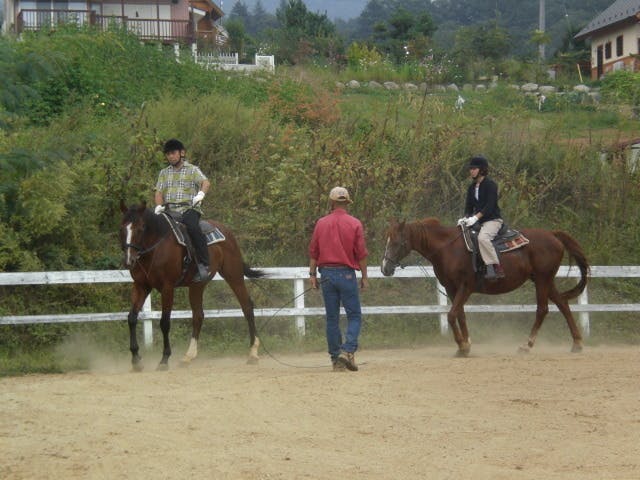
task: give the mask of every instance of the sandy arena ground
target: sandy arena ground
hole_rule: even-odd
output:
[[[128,371],[128,357],[96,367],[91,372],[56,375],[38,375],[0,379],[0,479],[377,479],[640,480],[640,347],[589,347],[581,354],[569,354],[567,348],[537,346],[530,355],[517,356],[515,346],[501,347],[474,345],[471,359],[452,358],[453,347],[407,350],[361,351],[357,358],[362,364],[358,373],[333,373],[327,368],[291,368],[264,356],[258,367],[245,365],[243,358],[200,359],[188,368],[178,368],[178,353],[174,355],[170,372],[153,372],[158,358],[145,357],[146,371],[137,375]],[[294,365],[315,367],[326,363],[326,356],[320,353],[279,358]]]

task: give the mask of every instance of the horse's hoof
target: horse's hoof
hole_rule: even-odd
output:
[[[247,360],[246,364],[251,365],[257,365],[259,362],[259,357],[255,356],[250,356]]]
[[[156,369],[156,371],[168,371],[169,369],[169,367],[168,363],[159,363]]]
[[[583,345],[574,343],[571,350],[571,353],[581,353],[583,349]]]
[[[465,358],[469,357],[470,351],[471,350],[466,350],[458,349],[455,355],[456,358]]]
[[[518,351],[517,349],[518,354],[526,354],[530,353],[530,348],[528,345],[525,345],[518,347]]]
[[[132,364],[132,368],[131,371],[134,372],[142,372],[144,369],[144,365],[141,363],[143,362],[140,362]]]
[[[191,357],[185,355],[181,360],[180,365],[180,366],[185,367],[189,366],[194,359]]]
[[[142,362],[142,358],[138,357],[135,357],[131,362],[131,371],[134,372],[140,372],[144,370],[144,365]]]

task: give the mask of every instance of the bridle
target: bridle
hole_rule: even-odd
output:
[[[163,236],[150,246],[145,248],[146,247],[133,243],[124,243],[123,245],[125,249],[131,248],[137,251],[138,255],[132,263],[132,267],[138,262],[140,258],[156,249],[162,241],[163,242],[167,237],[169,233],[168,230]],[[147,228],[145,224],[140,238],[144,238],[145,234]]]
[[[398,268],[404,269],[405,267],[406,266],[399,262],[401,261],[397,261],[393,259],[387,255],[387,251],[385,248],[385,252],[383,256],[383,262],[386,261],[390,263],[394,269],[400,267]],[[402,241],[400,243],[400,250],[403,251],[405,250],[407,245],[406,240],[403,235]]]

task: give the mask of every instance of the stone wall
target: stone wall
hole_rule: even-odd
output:
[[[358,89],[362,88],[371,89],[401,90],[410,91],[426,91],[432,93],[436,93],[455,92],[459,93],[468,92],[482,92],[498,87],[496,82],[472,84],[466,84],[459,86],[454,83],[446,85],[429,85],[423,82],[419,84],[409,82],[400,84],[392,81],[381,83],[374,81],[364,82],[360,82],[356,80],[352,80],[345,83],[340,82],[336,82],[336,86],[340,89]],[[595,101],[599,101],[600,97],[599,93],[599,89],[590,87],[584,84],[574,85],[570,91],[565,90],[559,91],[556,86],[546,85],[540,85],[533,83],[526,83],[522,85],[512,84],[508,87],[520,91],[524,94],[545,97],[552,95],[562,95],[573,92],[584,94],[590,97]]]

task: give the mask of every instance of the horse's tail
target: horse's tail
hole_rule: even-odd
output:
[[[266,276],[267,274],[263,271],[258,269],[254,269],[250,267],[250,266],[243,262],[243,271],[245,276],[249,278],[262,278]]]
[[[569,253],[570,259],[574,259],[581,273],[581,279],[573,288],[565,292],[561,292],[562,297],[567,300],[575,298],[581,294],[584,290],[586,288],[588,276],[590,272],[590,268],[584,252],[576,240],[567,233],[560,231],[553,231],[554,236],[562,242],[565,248]]]

